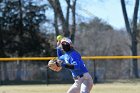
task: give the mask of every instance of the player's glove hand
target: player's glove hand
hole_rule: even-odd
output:
[[[57,59],[53,59],[48,62],[48,67],[52,70],[58,72],[62,69],[61,65],[62,61]]]

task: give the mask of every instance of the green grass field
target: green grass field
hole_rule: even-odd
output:
[[[66,92],[69,88],[72,85],[70,84],[53,84],[51,85],[12,85],[0,86],[0,93],[66,93]],[[95,84],[94,87],[92,89],[91,93],[140,93],[140,82],[119,82],[115,83],[111,83]]]

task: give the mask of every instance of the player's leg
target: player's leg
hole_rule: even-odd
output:
[[[75,82],[70,88],[67,92],[68,93],[80,93],[81,85],[84,79],[82,78],[77,78],[79,79],[75,80]]]
[[[90,74],[89,73],[85,73],[87,74],[84,74],[84,80],[81,86],[81,88],[80,93],[90,93],[91,90],[93,85],[93,80]]]

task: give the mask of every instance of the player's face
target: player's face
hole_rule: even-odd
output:
[[[70,44],[64,41],[64,42],[61,43],[63,50],[66,52],[70,51],[71,47],[70,49]]]

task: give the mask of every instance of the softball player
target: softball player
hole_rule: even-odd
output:
[[[63,67],[70,69],[71,72],[74,80],[75,81],[74,83],[67,92],[68,93],[90,93],[91,90],[93,85],[93,81],[91,76],[88,72],[87,68],[86,68],[84,63],[82,59],[81,60],[81,55],[75,50],[74,49],[70,44],[71,44],[71,40],[64,38],[61,40],[61,43],[62,49],[66,52],[60,56],[59,54],[58,58],[63,61],[61,65]]]
[[[64,52],[61,45],[61,41],[62,39],[65,40],[69,41],[72,48],[72,41],[68,38],[61,35],[58,35],[57,38],[57,56],[59,57],[64,54],[65,50]]]

